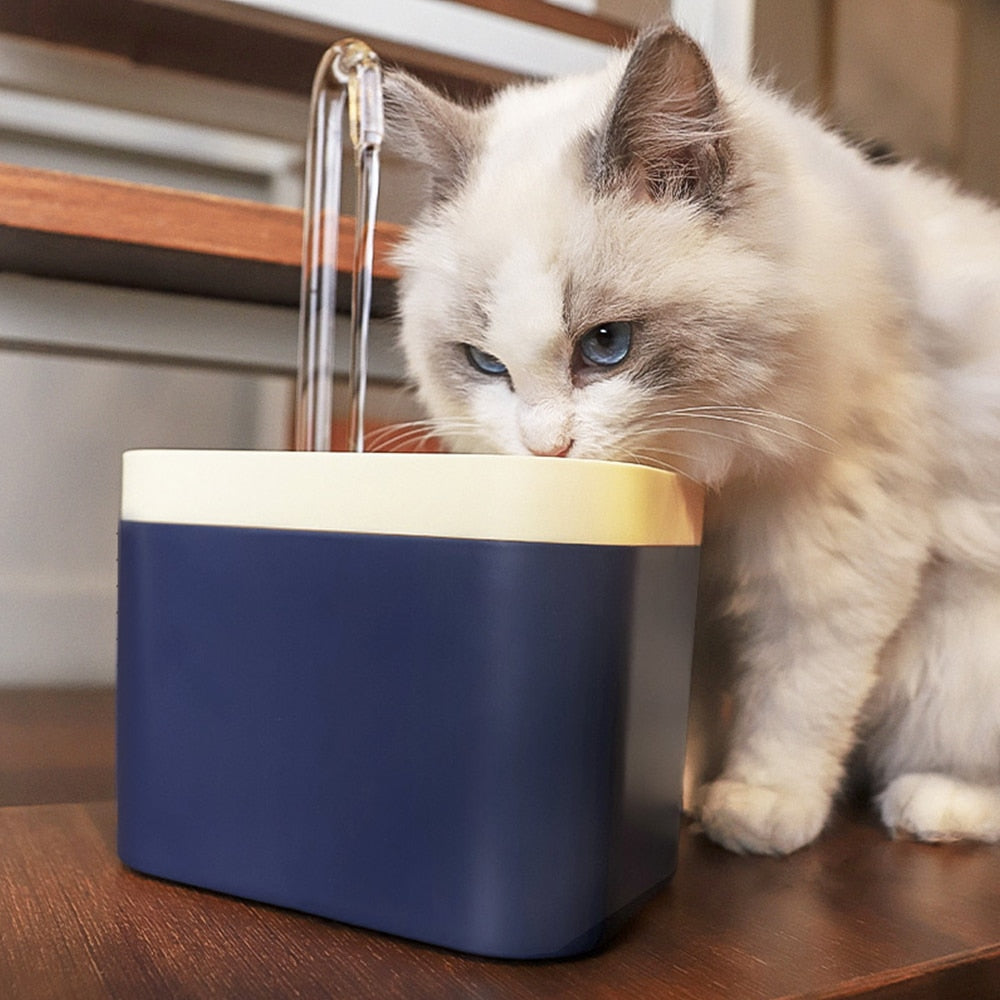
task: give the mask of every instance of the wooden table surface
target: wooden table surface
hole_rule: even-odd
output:
[[[844,810],[817,844],[786,859],[739,858],[713,846],[689,827],[683,831],[677,877],[600,954],[562,962],[505,962],[469,957],[312,917],[147,878],[124,868],[116,858],[114,801],[64,801],[75,746],[88,787],[96,794],[104,787],[94,777],[95,755],[109,765],[111,696],[74,695],[77,714],[57,698],[0,696],[0,996],[8,1000],[115,998],[281,998],[285,997],[414,998],[681,998],[874,997],[886,1000],[929,996],[949,1000],[1000,998],[1000,847],[956,845],[938,847],[888,839],[866,813]],[[25,766],[28,752],[42,757],[57,778],[46,803],[40,769]],[[15,805],[19,788],[33,804]]]

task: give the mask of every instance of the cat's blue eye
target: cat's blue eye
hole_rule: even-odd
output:
[[[498,376],[507,374],[507,367],[496,357],[469,344],[464,344],[464,348],[468,359],[471,365],[486,375]]]
[[[601,323],[587,331],[579,341],[579,350],[585,362],[593,365],[607,367],[617,365],[627,357],[631,349],[632,337],[632,324],[624,321]]]

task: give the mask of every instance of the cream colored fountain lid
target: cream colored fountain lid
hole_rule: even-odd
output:
[[[701,539],[703,495],[700,488],[671,473],[637,465],[541,457],[381,453],[171,450],[135,450],[124,454],[121,517],[130,521],[522,541],[614,545],[698,545]]]

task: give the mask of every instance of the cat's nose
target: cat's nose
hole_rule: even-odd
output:
[[[571,439],[564,444],[558,443],[547,449],[530,448],[533,454],[542,457],[555,457],[559,458],[566,457],[575,442]]]
[[[523,447],[534,455],[550,457],[566,457],[573,445],[572,415],[568,406],[551,394],[532,404],[519,397],[517,408],[517,428]]]

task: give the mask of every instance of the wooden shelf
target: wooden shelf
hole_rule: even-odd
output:
[[[122,57],[136,63],[203,75],[220,79],[303,94],[310,91],[313,72],[327,46],[353,31],[223,0],[102,0],[102,4],[82,4],[77,0],[5,0],[0,6],[0,32]],[[428,51],[389,40],[365,36],[385,62],[399,65],[455,94],[478,96],[519,77],[500,68]],[[586,15],[537,0],[457,0],[467,5],[573,36],[610,45],[626,45],[635,29],[605,17]]]
[[[0,268],[27,274],[291,306],[298,304],[302,213],[280,207],[0,164]],[[315,67],[326,48],[347,30],[226,0],[105,0],[101,5],[81,4],[76,0],[5,0],[0,6],[0,32],[60,47],[85,50],[135,63],[304,95],[309,93]],[[505,70],[382,39],[369,39],[385,62],[402,66],[457,95],[476,98],[520,77]],[[456,0],[471,7],[572,36],[610,45],[625,45],[635,28],[606,17],[587,15],[537,0]],[[387,251],[402,229],[388,224],[378,229],[374,316],[391,313],[395,274],[387,259]],[[348,274],[353,220],[342,220],[340,272]],[[347,302],[346,279],[337,298]]]
[[[626,23],[596,14],[586,14],[542,0],[454,0],[459,3],[566,34],[611,46],[625,46],[636,32],[634,28]]]
[[[298,305],[302,215],[298,210],[206,195],[0,164],[0,269],[29,274],[289,306]],[[391,309],[392,284],[398,275],[387,256],[404,229],[386,222],[377,228],[375,270],[375,315]],[[349,276],[354,233],[354,219],[342,218],[337,270]]]
[[[0,806],[89,801],[113,798],[115,791],[114,770],[115,694],[112,688],[38,688],[0,689]]]

